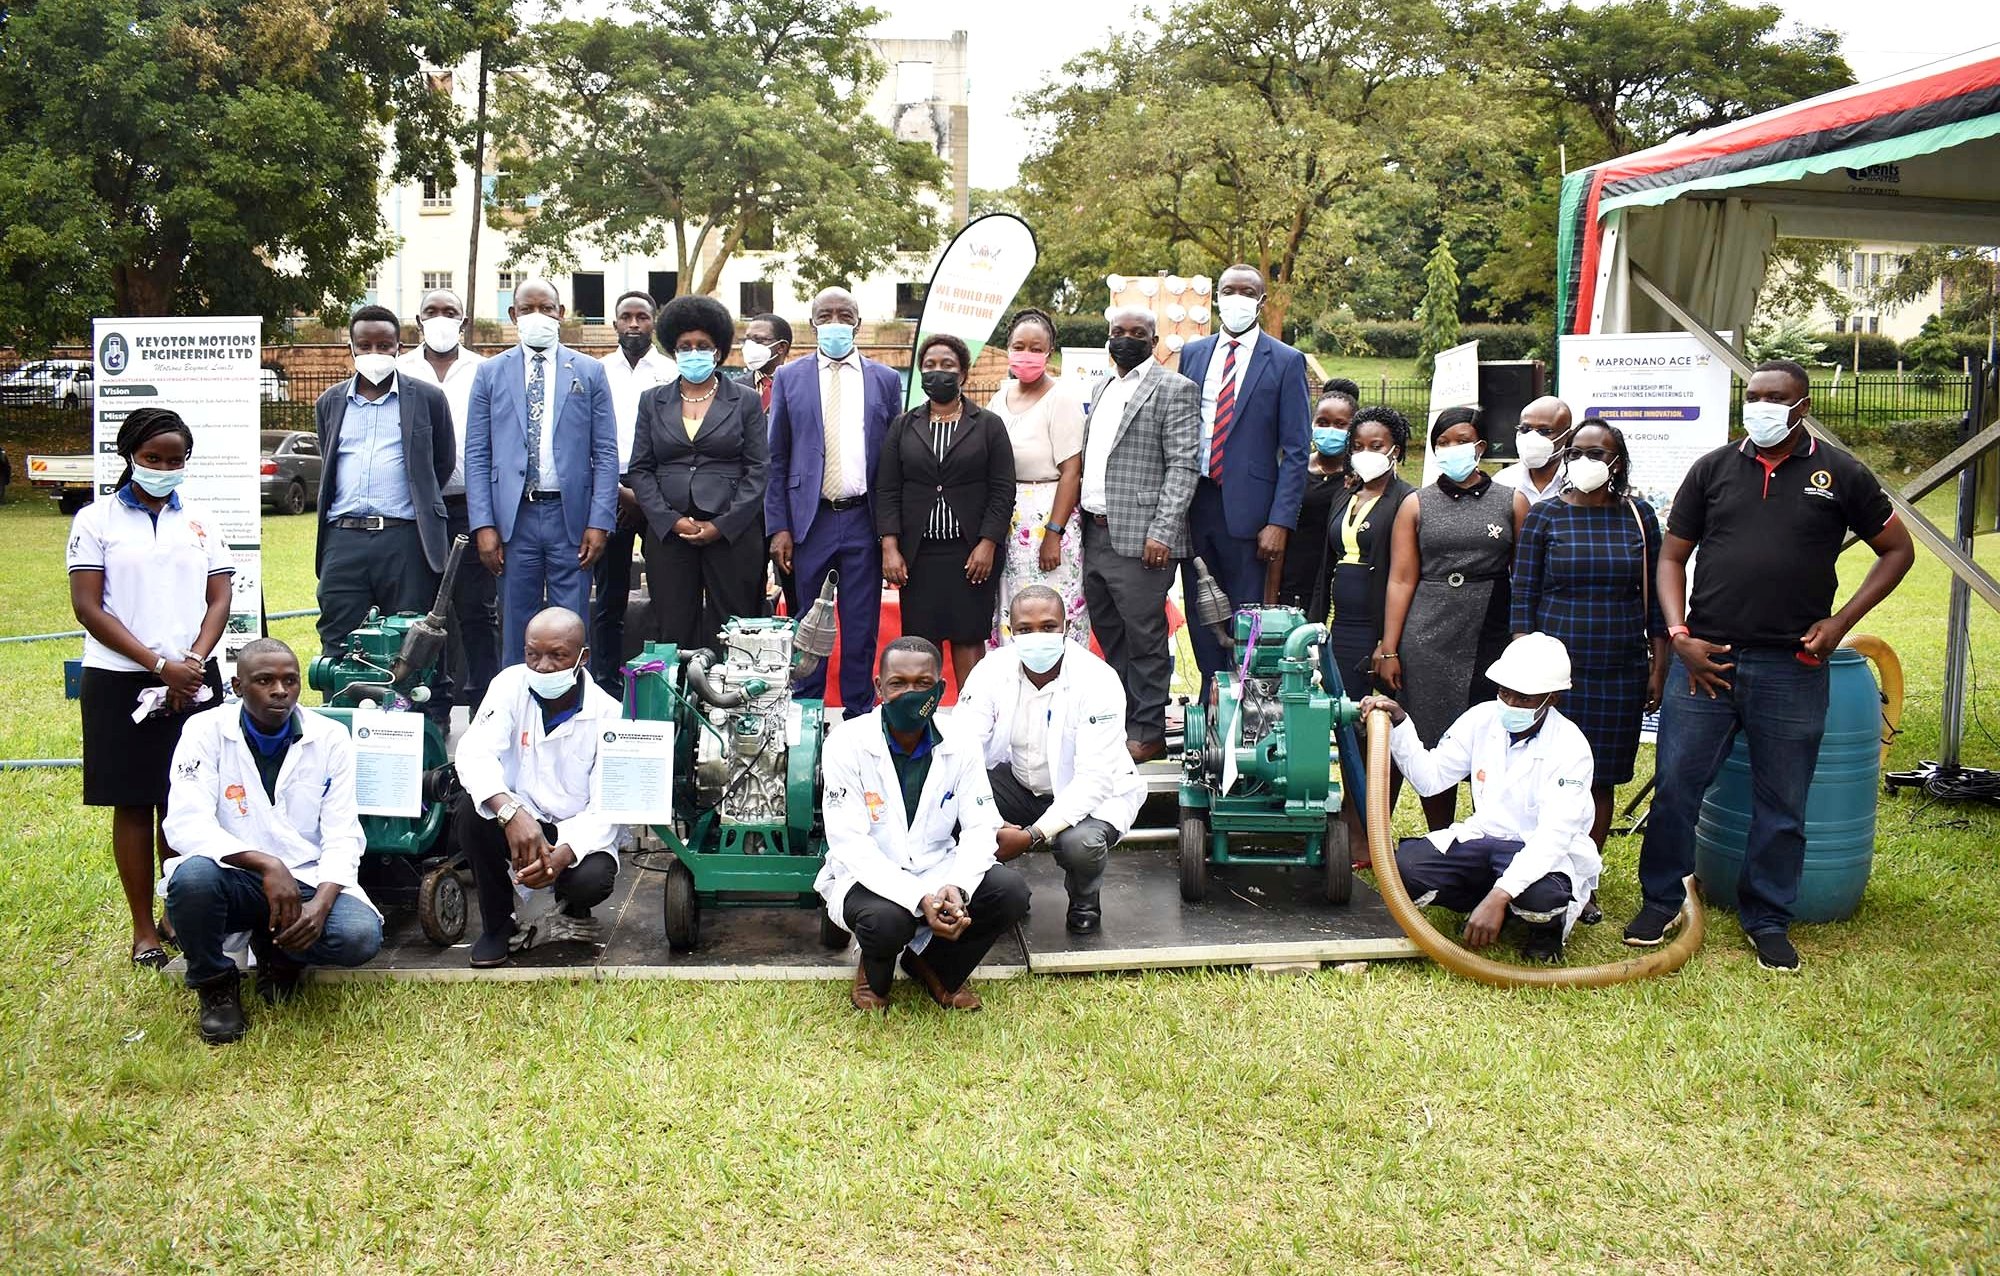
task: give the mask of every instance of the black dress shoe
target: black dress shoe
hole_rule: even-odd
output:
[[[1098,893],[1094,892],[1086,896],[1079,896],[1071,899],[1066,914],[1066,929],[1072,934],[1087,934],[1100,932],[1102,924],[1102,912]]]
[[[241,1038],[247,1030],[247,1022],[240,997],[240,973],[233,971],[195,987],[199,1002],[198,1027],[204,1041],[212,1045],[229,1044]]]
[[[471,967],[481,969],[498,967],[508,963],[511,950],[511,933],[482,933],[474,942],[471,948],[469,963]]]

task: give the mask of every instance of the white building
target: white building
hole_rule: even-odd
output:
[[[543,274],[556,281],[573,316],[602,323],[619,294],[645,290],[661,302],[683,290],[673,258],[611,257],[581,244],[573,270],[553,271],[536,262],[512,263],[507,231],[481,224],[477,279],[468,290],[465,274],[469,245],[481,195],[491,187],[491,172],[477,180],[463,167],[449,192],[430,180],[382,189],[381,215],[398,245],[370,279],[368,296],[406,318],[414,316],[426,291],[445,286],[466,295],[477,319],[504,323],[516,281]],[[938,194],[940,212],[948,212],[947,234],[965,222],[969,201],[967,103],[969,68],[966,33],[959,31],[944,39],[881,39],[870,42],[888,69],[869,98],[870,113],[904,139],[931,142],[946,163],[952,189]],[[782,253],[740,249],[725,265],[715,297],[741,318],[772,310],[800,322],[806,318],[809,285],[787,273]],[[855,283],[865,321],[917,316],[936,251],[903,255],[892,267]],[[473,72],[469,68],[448,77],[451,91],[470,108]],[[499,152],[501,139],[489,139],[489,156]]]
[[[1882,334],[1900,343],[1916,336],[1926,320],[1940,311],[1942,304],[1941,286],[1935,284],[1924,296],[1902,305],[1876,306],[1868,301],[1869,294],[1879,285],[1893,278],[1909,245],[1874,243],[1857,243],[1824,269],[1820,278],[1848,298],[1853,313],[1845,317],[1834,314],[1823,306],[1815,306],[1812,318],[1814,330],[1824,332]]]

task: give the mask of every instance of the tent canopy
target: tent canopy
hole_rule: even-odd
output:
[[[1778,236],[1972,244],[2000,243],[2000,49],[1987,48],[1886,79],[1843,89],[1581,170],[1564,177],[1558,238],[1559,330],[1566,333],[1649,331],[1677,326],[1661,309],[1631,286],[1631,270],[1636,265],[1710,329],[1741,333],[1752,316],[1771,247]]]

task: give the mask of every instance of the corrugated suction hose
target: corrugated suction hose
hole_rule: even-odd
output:
[[[1396,844],[1390,830],[1390,717],[1384,710],[1368,714],[1366,830],[1378,886],[1387,910],[1409,938],[1435,962],[1458,975],[1499,987],[1587,988],[1604,986],[1670,973],[1684,965],[1704,943],[1705,919],[1695,878],[1688,877],[1679,933],[1666,945],[1629,960],[1587,967],[1526,967],[1497,962],[1472,953],[1438,931],[1412,901],[1400,877],[1395,860]]]

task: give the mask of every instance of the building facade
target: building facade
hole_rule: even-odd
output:
[[[1875,288],[1895,277],[1909,244],[1855,243],[1824,269],[1820,278],[1848,299],[1851,313],[1839,316],[1824,306],[1816,306],[1812,318],[1814,329],[1821,332],[1879,334],[1901,343],[1917,335],[1925,321],[1940,311],[1942,304],[1941,287],[1935,284],[1924,296],[1900,305],[1877,305],[1869,299]]]

